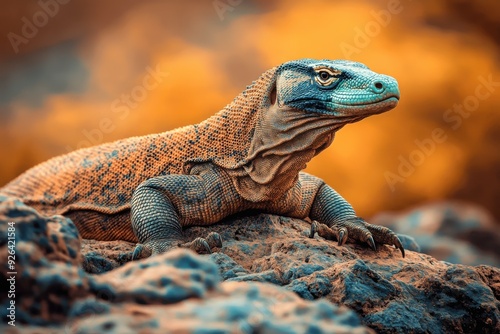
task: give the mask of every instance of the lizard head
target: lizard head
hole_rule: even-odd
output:
[[[398,103],[400,95],[397,81],[392,77],[376,73],[368,69],[368,67],[360,63],[344,60],[324,60],[302,59],[284,63],[277,68],[276,88],[271,94],[271,103],[278,103],[279,108],[290,108],[327,116],[349,119],[356,121],[367,116],[384,112],[394,108]]]
[[[219,125],[218,132],[224,134],[224,153],[210,160],[233,175],[236,188],[240,195],[247,200],[255,201],[276,199],[293,186],[297,180],[299,172],[304,169],[309,161],[331,144],[337,131],[345,125],[394,108],[399,101],[399,89],[396,80],[388,76],[375,73],[362,64],[344,60],[324,60],[302,59],[284,63],[265,72],[225,108],[208,123]]]

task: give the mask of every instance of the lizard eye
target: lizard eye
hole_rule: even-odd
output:
[[[327,81],[325,80],[329,79],[330,75],[328,72],[324,71],[320,71],[319,74],[319,76],[322,81]]]
[[[320,69],[316,69],[316,73],[315,80],[320,86],[324,87],[331,86],[334,82],[338,80],[338,78],[341,73],[340,71],[329,69],[331,68],[318,68]]]

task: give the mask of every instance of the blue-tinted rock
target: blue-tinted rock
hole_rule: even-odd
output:
[[[185,249],[177,249],[166,254],[128,263],[134,244],[117,241],[112,242],[84,241],[84,252],[87,266],[102,271],[117,268],[97,275],[90,275],[80,268],[79,237],[68,220],[61,217],[45,218],[16,201],[3,205],[3,219],[15,219],[20,226],[19,259],[19,289],[23,302],[16,315],[19,322],[37,326],[52,325],[51,332],[76,332],[133,333],[147,330],[197,332],[256,332],[365,333],[370,332],[362,323],[382,333],[397,333],[401,332],[428,333],[469,332],[485,333],[499,331],[500,270],[489,266],[470,267],[441,262],[427,255],[408,251],[405,259],[393,246],[378,245],[376,253],[365,245],[349,243],[341,247],[319,237],[310,240],[305,232],[310,225],[304,221],[265,215],[230,220],[210,228],[224,236],[224,246],[215,254],[199,256]],[[187,239],[206,234],[207,228],[185,230]],[[5,225],[1,225],[0,234],[5,239]],[[6,310],[6,300],[3,295],[2,309]],[[350,307],[354,312],[334,304]],[[42,332],[38,326],[34,331]]]
[[[227,255],[223,253],[218,252],[210,254],[209,258],[218,266],[219,272],[223,280],[227,280],[227,279],[236,277],[248,274],[248,271],[246,270],[240,265]]]
[[[370,220],[371,223],[387,226],[399,234],[411,235],[420,247],[422,252],[431,255],[437,259],[458,264],[476,265],[485,264],[500,267],[500,254],[498,250],[500,243],[500,232],[498,228],[498,224],[492,216],[482,208],[472,204],[457,202],[443,202],[430,204],[400,213],[382,213],[377,215]]]

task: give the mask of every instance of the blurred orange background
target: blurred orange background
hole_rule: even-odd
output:
[[[498,193],[500,178],[499,126],[500,86],[500,1],[476,1],[395,0],[383,1],[286,1],[214,0],[185,2],[114,0],[110,1],[43,0],[10,2],[0,13],[0,136],[0,186],[35,164],[77,148],[133,136],[155,133],[198,122],[218,111],[264,71],[285,61],[300,58],[346,58],[364,63],[375,71],[393,76],[399,81],[402,98],[396,109],[341,129],[332,146],[308,164],[307,171],[321,177],[351,202],[359,214],[367,217],[381,211],[400,209],[426,202],[447,199],[462,199],[482,205],[499,218]],[[156,72],[154,84],[145,88],[144,80]]]

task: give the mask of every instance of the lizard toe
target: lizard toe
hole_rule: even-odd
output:
[[[377,250],[376,245],[372,235],[371,235],[367,237],[367,242],[371,248],[375,251]]]
[[[319,236],[329,240],[337,240],[337,235],[336,231],[335,231],[326,225],[318,222],[314,220],[311,224],[311,227],[309,236],[310,238],[314,238],[314,237],[317,232],[318,236]]]
[[[332,224],[331,229],[338,231],[338,235],[339,245],[343,245],[347,240],[348,238],[360,242],[366,243],[374,250],[378,249],[377,248],[375,243],[379,241],[373,236],[372,232],[364,225],[366,224],[362,218],[354,217]]]
[[[338,230],[338,245],[341,246],[347,241],[348,237],[348,232],[347,228],[344,227],[340,227]]]
[[[400,250],[401,253],[403,258],[405,257],[405,251],[403,246],[399,238],[395,235],[393,239],[393,244],[396,248]]]
[[[218,233],[214,232],[210,232],[208,236],[206,237],[206,241],[207,241],[210,248],[221,248],[222,246],[223,245],[221,236]]]
[[[132,260],[140,259],[164,253],[180,245],[175,240],[165,239],[160,239],[158,240],[153,240],[146,242],[142,244],[137,244],[133,252],[132,256]]]
[[[313,221],[311,224],[309,236],[309,238],[314,238],[315,234],[318,232],[319,228],[319,223],[317,221]]]
[[[141,244],[137,244],[132,254],[132,261],[144,258],[146,258],[152,255],[152,250],[150,246],[149,245]]]
[[[205,238],[198,237],[192,241],[179,245],[181,247],[188,248],[200,254],[202,254],[206,253],[210,254],[212,253],[211,248],[209,244]]]
[[[383,226],[370,224],[366,222],[364,222],[365,227],[370,231],[373,236],[375,241],[380,244],[385,244],[392,245],[399,249],[401,253],[403,258],[405,257],[405,253],[404,248],[401,242],[397,236],[393,231],[388,228]]]
[[[313,238],[316,233],[320,236],[328,240],[337,240],[340,247],[347,241],[348,237],[348,231],[345,227],[341,226],[337,228],[332,228],[324,224],[320,223],[314,220],[311,225],[310,233],[308,238]]]

